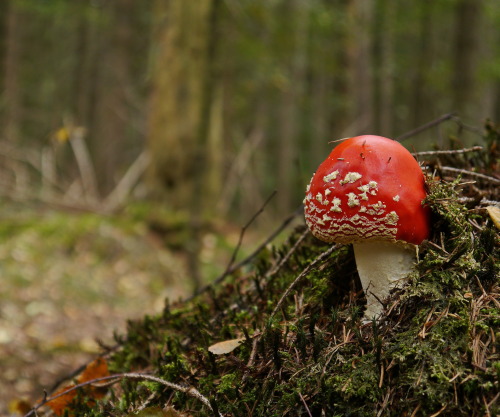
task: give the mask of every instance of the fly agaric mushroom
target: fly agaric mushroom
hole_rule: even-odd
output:
[[[383,308],[382,302],[393,288],[410,273],[417,256],[417,247],[429,234],[429,209],[421,203],[426,195],[423,173],[418,163],[406,148],[394,140],[378,136],[367,135],[350,138],[335,147],[328,157],[318,168],[306,190],[305,207],[306,222],[313,235],[323,241],[353,244],[357,268],[367,300],[365,319],[371,319],[379,316]]]

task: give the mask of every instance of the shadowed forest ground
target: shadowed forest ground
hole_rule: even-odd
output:
[[[186,279],[186,260],[180,252],[166,248],[163,238],[150,231],[146,222],[128,215],[111,218],[88,213],[67,213],[44,211],[4,205],[0,225],[0,270],[2,277],[0,297],[0,401],[0,414],[6,412],[4,408],[12,401],[26,398],[31,400],[43,395],[43,389],[50,389],[57,380],[88,361],[99,351],[97,339],[106,344],[113,344],[113,332],[123,332],[127,320],[162,311],[165,298],[176,300],[189,292],[191,282]],[[223,262],[227,262],[227,248],[221,249],[220,243],[213,233],[207,233],[203,239],[202,265],[209,265],[206,274],[212,275],[218,272],[214,263],[223,266]]]

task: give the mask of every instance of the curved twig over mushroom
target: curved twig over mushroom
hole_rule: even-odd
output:
[[[313,235],[325,242],[353,243],[357,267],[367,300],[366,320],[379,316],[383,309],[382,301],[389,295],[390,290],[408,275],[416,259],[416,248],[429,234],[429,209],[421,203],[426,195],[423,173],[418,163],[405,147],[393,140],[377,136],[366,135],[347,139],[336,147],[318,168],[306,190],[305,207],[306,222]]]

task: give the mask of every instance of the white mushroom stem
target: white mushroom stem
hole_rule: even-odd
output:
[[[390,291],[403,283],[415,264],[417,247],[415,245],[394,243],[390,242],[366,242],[353,244],[357,268],[366,297],[367,301],[367,308],[364,317],[365,322],[380,316],[384,307],[382,303],[389,295]]]

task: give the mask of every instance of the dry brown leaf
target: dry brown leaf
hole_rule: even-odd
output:
[[[55,415],[60,416],[62,415],[64,411],[68,406],[75,398],[77,393],[76,390],[72,390],[48,402],[47,405],[51,408]],[[74,387],[74,385],[68,385],[63,388],[55,393],[54,396],[58,396],[69,389]]]
[[[106,361],[102,358],[99,358],[89,364],[76,379],[79,385],[80,384],[110,375],[109,373]],[[72,390],[48,402],[47,404],[56,415],[60,416],[77,395],[77,390]],[[95,399],[99,399],[103,397],[106,391],[106,388],[94,387],[88,386],[90,387],[86,387],[86,395],[90,398]],[[71,384],[56,392],[53,396],[56,396],[76,386]]]
[[[497,228],[500,229],[500,208],[495,206],[490,206],[486,207],[486,209],[488,212],[490,216],[490,217]]]
[[[220,355],[229,353],[236,349],[245,339],[246,338],[236,338],[238,339],[233,339],[220,342],[212,345],[208,348],[209,352],[210,352],[216,355]]]
[[[103,358],[99,358],[88,364],[86,368],[85,368],[77,379],[78,382],[81,383],[93,380],[102,377],[109,376],[109,373],[107,363]]]

